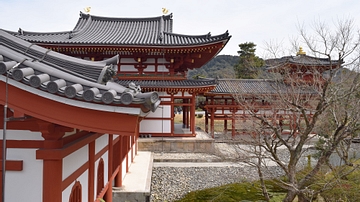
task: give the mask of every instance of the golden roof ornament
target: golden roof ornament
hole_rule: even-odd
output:
[[[164,8],[162,8],[162,12],[165,16],[168,12],[168,9]]]
[[[85,7],[84,9],[85,13],[90,13],[91,7]]]
[[[298,50],[297,55],[306,55],[306,52],[303,51],[302,47],[299,47],[299,52]]]

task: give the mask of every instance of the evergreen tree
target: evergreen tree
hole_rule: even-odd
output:
[[[252,42],[248,42],[240,44],[239,43],[240,51],[238,53],[240,58],[239,63],[234,66],[235,74],[236,72],[236,78],[249,79],[253,79],[258,78],[259,70],[260,72],[260,67],[263,67],[265,63],[262,59],[255,55],[256,47],[255,49],[256,45]]]

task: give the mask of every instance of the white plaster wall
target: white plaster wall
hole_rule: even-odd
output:
[[[120,67],[120,71],[133,71],[137,72],[138,70],[133,66],[135,65],[121,65]]]
[[[165,65],[158,65],[158,72],[169,72],[169,69],[166,68]]]
[[[158,58],[158,64],[167,64],[170,62],[167,62],[165,58]]]
[[[148,59],[144,62],[142,63],[146,64],[153,63],[154,65],[155,61],[155,58],[146,58]]]
[[[171,106],[167,105],[163,106],[165,105],[159,105],[161,106],[157,108],[155,112],[151,112],[146,116],[149,118],[155,118],[153,117],[160,118],[171,118]],[[147,119],[143,120],[143,121],[147,121],[145,120]]]
[[[132,58],[120,58],[120,63],[133,63],[136,61]]]
[[[36,160],[36,149],[7,149],[7,160],[23,160],[23,171],[6,171],[5,184],[5,201],[42,201],[42,182],[43,178],[42,174],[43,170],[43,165],[42,160]]]
[[[161,101],[171,101],[171,98],[161,98]]]
[[[85,145],[85,146],[72,153],[64,158],[63,159],[63,169],[62,178],[63,180],[73,173],[85,163],[88,162],[89,158],[88,157],[88,145]]]
[[[140,122],[140,133],[170,133],[171,131],[171,121],[169,120],[144,120]]]
[[[6,160],[23,160],[23,171],[6,171],[5,176],[5,201],[42,201],[42,179],[43,165],[42,160],[36,160],[36,149],[26,149],[8,148]],[[6,130],[6,140],[43,140],[40,132],[35,132],[19,130]],[[1,135],[2,134],[0,139],[3,139],[3,130],[0,130]]]
[[[95,153],[97,153],[101,151],[102,149],[108,145],[108,136],[109,135],[105,134],[96,139],[95,144]]]
[[[82,197],[82,201],[88,201],[88,171],[86,171],[81,175],[76,179],[76,180],[80,182],[81,186]],[[69,201],[69,199],[71,192],[73,185],[74,187],[75,181],[69,185],[62,193],[62,201]]]
[[[44,140],[40,132],[33,132],[26,130],[6,130],[6,139],[9,140]],[[1,135],[0,139],[3,139],[3,130],[0,130],[1,131]]]
[[[155,72],[155,65],[148,65],[147,68],[144,69],[144,72]]]

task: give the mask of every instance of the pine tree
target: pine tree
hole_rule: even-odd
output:
[[[255,49],[256,45],[252,42],[248,42],[240,44],[239,43],[240,51],[238,53],[240,58],[239,63],[234,66],[235,73],[237,78],[248,79],[253,79],[257,78],[259,73],[260,67],[263,67],[265,63],[262,59],[255,55],[256,47]]]

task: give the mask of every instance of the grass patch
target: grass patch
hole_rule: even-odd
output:
[[[177,201],[178,202],[206,201],[219,202],[227,201],[228,202],[236,202],[243,201],[241,202],[252,201],[259,202],[266,201],[261,191],[260,184],[257,182],[245,182],[243,183],[237,183],[225,185],[218,187],[212,188],[191,192],[182,199]],[[272,201],[282,201],[278,199],[285,197],[284,190],[277,186],[275,182],[271,180],[266,181],[266,183],[269,188],[269,192],[272,197]]]
[[[345,177],[340,177],[339,173],[347,173],[357,167],[349,166],[340,166],[333,172],[325,172],[329,169],[323,169],[314,179],[313,183],[308,187],[311,189],[316,191],[324,188],[325,184],[328,188],[322,191],[319,196],[314,196],[313,201],[316,202],[320,201],[335,202],[341,201],[352,202],[356,202],[360,201],[360,169],[356,169]],[[253,182],[235,183],[207,189],[190,192],[184,198],[177,201],[178,202],[203,201],[204,202],[220,202],[224,201],[231,202],[261,202],[266,200],[262,194],[260,184],[257,180]],[[282,201],[286,194],[286,190],[280,187],[276,178],[272,180],[266,180],[265,183],[268,191],[271,197],[271,202],[275,202]],[[312,169],[308,167],[296,174],[298,179],[303,177]],[[357,160],[354,164],[354,166],[360,166],[360,160]],[[281,180],[286,181],[286,177],[281,177]],[[336,180],[334,177],[336,174]]]

